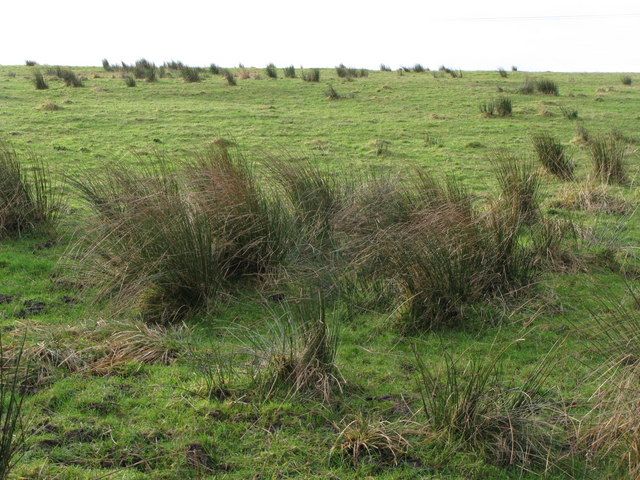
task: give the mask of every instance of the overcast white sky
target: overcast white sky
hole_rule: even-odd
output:
[[[240,0],[181,1],[113,0],[94,2],[87,0],[46,0],[16,1],[4,0],[0,8],[0,65],[14,65],[32,59],[44,64],[100,65],[101,59],[131,62],[142,57],[158,63],[173,59],[189,64],[205,66],[213,62],[225,66],[264,66],[267,62],[331,68],[341,62],[354,67],[377,68],[381,62],[394,67],[419,63],[434,69],[441,65],[468,70],[509,68],[513,65],[528,71],[640,71],[640,2],[628,0],[479,0],[443,0],[437,1],[379,0]]]

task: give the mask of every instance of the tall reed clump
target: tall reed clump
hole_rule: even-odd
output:
[[[309,82],[319,82],[320,80],[320,69],[315,68],[317,69],[310,69],[309,71],[303,72],[303,73],[302,77],[304,81]]]
[[[277,200],[262,189],[252,166],[240,155],[221,147],[213,148],[184,163],[184,172],[174,171],[165,158],[139,169],[117,164],[109,165],[90,175],[71,180],[92,212],[91,228],[70,252],[69,258],[85,281],[96,286],[100,297],[112,299],[116,307],[137,308],[150,320],[168,322],[202,308],[215,301],[220,290],[231,283],[265,275],[283,260],[290,235],[287,213]]]
[[[575,165],[565,148],[553,135],[546,133],[539,133],[532,137],[533,146],[539,161],[548,172],[556,176],[562,180],[569,180],[573,179],[573,174]]]
[[[37,230],[52,234],[55,231],[63,205],[61,193],[58,185],[52,179],[51,173],[41,160],[36,157],[31,157],[28,162],[33,166],[27,170],[14,149],[5,143],[0,142],[0,238],[19,236]]]
[[[24,348],[24,339],[12,358],[8,358],[0,340],[0,430],[0,478],[6,479],[24,452],[28,436],[26,432],[25,417],[23,405],[24,400],[23,387],[22,383],[31,376],[30,366],[23,356]]]
[[[500,208],[511,211],[518,220],[525,224],[531,224],[539,218],[539,210],[541,199],[541,193],[542,181],[533,161],[503,152],[498,152],[492,159],[501,193],[500,202]]]
[[[625,142],[615,138],[612,134],[606,137],[592,138],[588,145],[591,158],[593,162],[593,176],[603,184],[616,183],[626,184],[628,179],[624,162],[627,154],[628,148]]]
[[[364,252],[365,262],[375,258],[378,263],[377,270],[396,283],[401,292],[402,303],[397,310],[398,324],[404,328],[421,330],[459,324],[478,302],[529,283],[534,274],[533,257],[519,242],[520,219],[510,210],[494,209],[482,213],[472,206],[471,197],[463,185],[452,179],[440,183],[428,175],[422,174],[416,183],[410,209],[404,211],[410,216],[408,220],[380,230]]]
[[[284,68],[283,69],[283,73],[285,78],[296,78],[296,74],[295,67],[292,65]]]
[[[268,78],[272,78],[276,79],[278,78],[277,74],[277,70],[276,66],[272,63],[269,63],[265,69],[265,72]]]
[[[502,466],[513,466],[528,470],[539,468],[547,468],[568,450],[567,433],[563,427],[569,420],[560,403],[545,392],[544,383],[553,365],[548,355],[542,359],[530,375],[521,383],[500,383],[499,376],[501,365],[508,347],[484,359],[473,359],[467,362],[445,354],[443,370],[438,371],[426,364],[414,349],[419,377],[418,383],[427,425],[438,435],[461,446],[465,449],[477,452],[493,463]]]
[[[40,71],[35,71],[34,74],[33,79],[34,85],[37,90],[42,90],[50,88],[44,77]]]
[[[137,85],[136,79],[131,75],[130,75],[125,78],[125,85],[128,87],[136,87]]]

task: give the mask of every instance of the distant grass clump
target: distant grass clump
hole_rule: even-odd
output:
[[[105,71],[112,71],[113,69],[108,60],[106,58],[102,60],[102,66]]]
[[[217,75],[221,73],[221,68],[217,65],[215,63],[211,63],[209,67],[210,74]]]
[[[49,86],[44,77],[40,71],[35,71],[33,80],[35,88],[38,90],[44,90],[49,88]]]
[[[99,172],[70,180],[93,213],[84,239],[79,239],[69,258],[84,281],[96,286],[99,296],[111,299],[115,307],[132,308],[139,311],[148,319],[158,322],[170,322],[203,308],[215,301],[222,288],[232,282],[256,279],[280,263],[285,255],[289,237],[287,214],[278,200],[265,192],[258,183],[255,170],[244,158],[224,147],[213,147],[184,163],[184,174],[178,174],[164,158],[140,168],[117,164],[104,166]]]
[[[551,95],[555,96],[559,95],[559,89],[556,83],[551,80],[544,79],[542,80],[536,80],[534,84],[535,84],[536,91],[542,94],[547,95]]]
[[[603,137],[593,138],[588,144],[590,156],[593,162],[593,174],[596,179],[605,184],[614,183],[626,184],[628,179],[624,162],[628,151],[626,143],[617,139],[613,135]]]
[[[182,77],[185,82],[190,83],[195,83],[201,81],[200,73],[198,68],[190,67],[184,67],[180,72]]]
[[[26,66],[36,66],[39,64],[35,61],[31,60],[26,60],[25,63]]]
[[[533,135],[532,140],[534,149],[540,162],[548,172],[563,180],[569,180],[573,179],[573,173],[575,166],[569,155],[567,153],[565,148],[553,135],[544,133]]]
[[[329,84],[326,89],[325,92],[325,96],[330,99],[333,100],[337,100],[341,98],[341,95],[335,90],[333,86]]]
[[[421,73],[425,72],[425,68],[419,63],[416,63],[413,68],[413,72],[417,73]]]
[[[266,72],[267,77],[276,79],[278,78],[277,74],[277,70],[276,66],[272,63],[269,63],[265,69],[265,74]]]
[[[498,70],[497,70],[501,78],[506,78],[509,76],[504,68],[498,68]]]
[[[319,82],[320,80],[320,69],[315,68],[317,69],[311,69],[303,73],[302,77],[304,81],[309,82]]]
[[[15,150],[5,143],[0,142],[0,238],[11,237],[18,237],[36,230],[48,233],[53,233],[57,225],[63,204],[58,187],[51,179],[51,175],[43,163],[37,158],[31,158],[29,163],[33,165],[29,170],[25,169]]]
[[[507,97],[499,97],[486,102],[480,104],[480,111],[483,116],[488,117],[496,116],[506,117],[512,115],[512,101]]]
[[[284,68],[283,69],[283,73],[285,78],[296,78],[296,74],[295,67],[292,65]]]
[[[78,88],[84,86],[83,82],[78,78],[74,72],[69,69],[61,67],[56,67],[54,71],[56,76],[64,81],[66,86],[74,87]]]
[[[516,93],[528,95],[531,95],[537,92],[544,95],[548,95],[559,96],[559,89],[557,85],[554,81],[546,79],[536,80],[532,80],[527,78],[523,84],[516,89]]]
[[[569,120],[574,120],[578,119],[578,110],[575,110],[577,109],[571,107],[561,106],[560,109],[561,112],[564,117],[565,118]]]
[[[387,72],[391,72],[392,70],[388,65],[384,64],[380,64],[380,71]]]
[[[361,77],[368,77],[369,72],[365,69],[358,69],[350,67],[346,67],[344,64],[340,64],[336,69],[336,74],[337,72],[338,77],[342,78],[351,79]]]
[[[621,83],[626,86],[630,86],[632,83],[632,77],[627,75],[621,77]]]
[[[221,69],[221,74],[226,81],[229,86],[236,86],[237,82],[232,71],[228,69],[223,69],[222,71]]]
[[[125,83],[127,87],[135,87],[137,86],[136,79],[131,75],[130,75],[125,78]]]

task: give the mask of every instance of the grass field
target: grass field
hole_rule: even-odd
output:
[[[84,87],[70,87],[42,66],[0,66],[0,140],[11,143],[28,172],[37,155],[64,187],[65,202],[56,230],[0,237],[0,321],[8,357],[23,338],[31,373],[23,382],[26,447],[12,473],[14,478],[70,479],[285,478],[477,479],[554,478],[640,478],[640,418],[637,407],[640,304],[638,298],[640,223],[637,182],[640,165],[635,149],[640,142],[640,75],[624,86],[621,74],[508,73],[507,79],[494,72],[462,72],[461,79],[439,72],[369,72],[367,77],[339,78],[334,69],[322,69],[319,83],[293,78],[268,78],[263,69],[246,69],[262,78],[238,78],[236,87],[205,70],[200,82],[187,83],[175,69],[153,83],[140,79],[129,88],[120,72],[86,67],[71,68],[83,81]],[[369,277],[356,293],[336,295],[333,283],[320,276],[336,252],[320,243],[311,246],[322,254],[302,265],[279,264],[277,284],[256,275],[227,282],[194,314],[161,328],[143,320],[141,308],[118,309],[81,278],[69,258],[72,247],[94,230],[95,222],[72,179],[98,179],[108,164],[139,172],[163,154],[175,166],[223,138],[237,145],[249,161],[257,163],[257,181],[270,185],[277,162],[309,165],[337,181],[356,175],[413,179],[417,168],[439,179],[451,175],[467,186],[474,208],[484,213],[498,196],[497,150],[526,159],[535,158],[532,135],[550,132],[566,147],[576,165],[572,180],[560,180],[536,165],[541,185],[541,215],[517,230],[522,248],[534,245],[540,228],[567,227],[536,258],[536,275],[518,288],[497,288],[462,306],[453,325],[405,329],[397,324],[415,297],[404,293],[354,308],[377,284]],[[288,304],[299,296],[311,298],[307,319],[332,325],[339,338],[334,364],[307,389],[286,388],[256,372],[287,349],[272,339],[298,335]],[[596,139],[613,137],[623,146],[627,181],[604,186],[592,178],[591,142],[578,138],[579,126]],[[511,116],[482,116],[479,104],[507,96],[513,104]],[[554,80],[560,95],[516,93],[527,80]],[[38,91],[32,82],[34,69],[42,71],[49,87]],[[410,283],[411,260],[397,283]],[[340,98],[326,97],[328,83]],[[193,187],[173,200],[199,193]],[[308,287],[307,277],[315,278],[321,287]]]

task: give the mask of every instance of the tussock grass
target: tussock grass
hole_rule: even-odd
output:
[[[229,86],[236,86],[237,82],[232,71],[231,73],[231,70],[227,69],[223,69],[222,71],[221,69],[221,74],[226,81]]]
[[[252,376],[258,391],[268,397],[280,391],[289,394],[311,393],[320,395],[323,400],[328,402],[337,389],[341,391],[344,381],[336,365],[336,357],[339,340],[339,330],[337,324],[328,316],[322,293],[316,292],[295,302],[287,301],[280,312],[275,311],[267,333],[263,334],[253,331],[246,331],[235,337],[238,343],[251,360],[251,364],[255,367]]]
[[[214,75],[218,75],[220,74],[222,69],[216,64],[215,63],[211,63],[209,67],[209,69],[210,73]]]
[[[503,78],[508,78],[508,75],[505,69],[503,68],[498,68],[497,72],[498,72],[500,77]]]
[[[408,429],[406,422],[392,422],[385,420],[370,420],[361,415],[356,415],[351,419],[345,418],[338,424],[333,425],[339,432],[330,454],[348,458],[353,468],[364,462],[386,464],[397,466],[406,456],[411,445],[402,432]]]
[[[527,95],[531,95],[535,93],[539,93],[545,95],[559,96],[559,89],[556,82],[546,79],[540,79],[532,80],[527,78],[522,85],[521,85],[516,89],[516,93]]]
[[[628,148],[625,142],[619,140],[610,135],[609,136],[594,138],[589,142],[589,152],[593,165],[593,177],[604,184],[615,183],[619,183],[624,184],[628,182],[625,164],[625,158],[628,152]]]
[[[558,96],[559,94],[559,89],[557,85],[554,81],[546,79],[536,80],[534,83],[537,92],[545,95],[549,95]]]
[[[51,100],[47,100],[41,104],[39,108],[42,110],[49,111],[58,111],[62,109],[62,107],[56,104],[52,101]]]
[[[624,199],[611,194],[606,184],[599,184],[588,180],[572,188],[563,191],[560,198],[555,204],[564,209],[622,215],[628,213],[632,210],[632,205]]]
[[[0,478],[6,479],[26,450],[28,437],[26,416],[24,409],[24,398],[23,385],[28,379],[31,374],[31,367],[23,356],[23,341],[16,354],[8,361],[5,356],[5,350],[0,340],[0,423],[1,427],[0,432]]]
[[[49,88],[49,86],[44,77],[40,71],[35,71],[33,77],[33,82],[36,89],[37,90],[44,90]]]
[[[302,73],[302,79],[307,82],[319,82],[320,80],[320,69],[315,68],[317,69],[311,69],[307,71]]]
[[[463,185],[451,178],[442,183],[423,173],[413,188],[415,196],[398,196],[396,217],[401,222],[380,230],[364,250],[364,258],[368,261],[382,262],[376,268],[395,283],[401,292],[401,304],[396,313],[398,325],[409,330],[422,330],[459,324],[476,303],[500,292],[506,292],[529,283],[534,274],[533,256],[519,243],[520,217],[511,209],[495,208],[488,212],[479,212],[472,205],[471,198]],[[402,222],[408,214],[409,221]]]
[[[128,87],[136,87],[137,85],[136,79],[132,76],[130,75],[125,78],[125,85]]]
[[[483,116],[488,117],[498,116],[503,117],[512,116],[512,100],[507,97],[499,97],[488,102],[480,103],[480,111]]]
[[[621,83],[626,86],[630,86],[632,83],[632,77],[627,75],[621,77]]]
[[[265,69],[265,74],[266,72],[267,77],[276,79],[278,78],[277,74],[277,70],[276,66],[272,63],[269,63]]]
[[[539,210],[541,199],[541,188],[542,184],[540,176],[533,161],[510,154],[497,151],[492,160],[496,173],[499,187],[501,192],[500,199],[501,208],[511,211],[520,222],[530,224],[539,218]]]
[[[296,78],[296,74],[295,67],[292,65],[284,68],[283,69],[283,73],[285,78]]]
[[[343,97],[335,90],[333,86],[329,84],[326,89],[325,92],[325,97],[326,97],[332,100],[338,100]]]
[[[14,149],[6,143],[0,142],[0,238],[20,236],[37,230],[53,234],[58,224],[63,204],[62,196],[58,185],[52,180],[52,176],[45,164],[38,157],[30,156],[29,163],[33,166],[27,169]]]
[[[380,71],[389,72],[393,71],[392,70],[388,65],[384,64],[380,64]]]
[[[496,464],[504,466],[515,466],[527,470],[534,468],[548,467],[550,463],[556,462],[568,446],[562,426],[568,420],[560,405],[544,392],[544,383],[553,365],[549,355],[543,358],[531,374],[520,384],[502,384],[496,379],[507,348],[486,358],[462,362],[445,353],[445,365],[441,372],[435,371],[416,353],[416,365],[420,375],[419,386],[427,425],[435,432],[446,437],[449,441],[460,442],[463,447],[480,453]]]
[[[64,81],[66,86],[73,87],[83,87],[84,85],[82,81],[78,78],[74,72],[69,69],[60,67],[55,67],[54,72],[56,76]]]
[[[578,119],[578,110],[575,110],[577,109],[571,107],[561,106],[560,109],[561,113],[563,117],[570,120],[574,120]]]
[[[205,307],[215,301],[220,290],[230,282],[249,279],[266,273],[281,261],[286,251],[289,232],[286,213],[278,202],[265,193],[258,184],[253,167],[238,153],[223,147],[214,146],[185,163],[187,175],[182,175],[172,169],[165,158],[137,169],[119,164],[109,165],[90,176],[70,180],[93,213],[89,234],[78,242],[70,253],[78,273],[87,283],[95,285],[101,298],[110,298],[118,308],[138,309],[147,319],[169,322]]]
[[[575,165],[565,148],[553,135],[546,133],[533,134],[532,140],[533,146],[539,161],[549,173],[556,176],[562,180],[569,180],[573,179],[573,174]]]
[[[185,67],[180,70],[180,73],[184,81],[188,83],[195,83],[201,81],[200,72],[198,68],[189,67]]]
[[[280,187],[280,194],[289,201],[290,208],[294,213],[300,234],[304,236],[306,242],[316,245],[321,245],[331,240],[332,224],[333,219],[344,203],[345,193],[345,184],[329,173],[321,170],[307,161],[296,162],[289,158],[279,160],[273,158],[268,167],[274,180]]]

